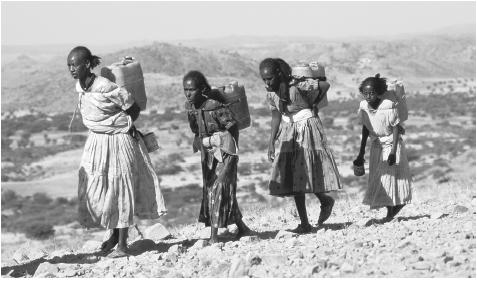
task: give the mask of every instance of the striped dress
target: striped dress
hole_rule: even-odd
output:
[[[392,166],[388,166],[387,159],[392,149],[393,135],[393,127],[398,125],[400,121],[396,104],[389,100],[383,100],[377,109],[371,108],[366,101],[361,101],[358,113],[362,123],[369,131],[371,143],[369,166],[369,174],[368,187],[364,196],[363,204],[368,205],[373,209],[389,206],[401,205],[410,203],[412,198],[411,175],[408,162],[405,145],[401,137],[398,140],[396,154],[396,164]]]
[[[292,196],[304,193],[321,193],[341,189],[340,176],[332,151],[329,146],[320,118],[313,110],[313,103],[319,94],[317,90],[304,91],[294,86],[290,86],[290,103],[288,107],[289,114],[283,114],[277,136],[277,141],[269,188],[270,195],[281,196]],[[279,98],[274,92],[268,92],[267,97],[271,111],[278,111]]]
[[[229,108],[217,101],[209,98],[199,109],[187,101],[185,105],[187,112],[190,127],[195,136],[193,146],[193,152],[201,151],[201,160],[203,183],[203,192],[201,206],[198,221],[203,223],[207,226],[212,226],[216,228],[221,228],[236,223],[242,219],[242,215],[238,205],[236,196],[237,184],[237,168],[239,159],[237,146],[239,135],[238,128]],[[201,147],[202,138],[216,135],[225,135],[229,136],[231,141],[230,145],[226,148],[222,146],[218,147],[208,148]],[[223,139],[219,142],[224,143]]]
[[[89,132],[80,164],[78,192],[79,204],[79,220],[82,225],[88,227],[102,226],[108,229],[129,227],[134,224],[134,216],[146,219],[158,218],[166,212],[164,201],[159,185],[158,177],[153,169],[151,161],[142,138],[135,139],[128,132],[133,124],[130,116],[125,112],[134,102],[132,95],[125,90],[103,77],[96,77],[90,88],[84,91],[77,82],[76,90],[79,94],[79,106],[83,121]]]

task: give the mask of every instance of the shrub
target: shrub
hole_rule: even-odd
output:
[[[5,190],[1,192],[1,202],[3,206],[4,206],[10,202],[15,201],[13,200],[17,199],[17,194],[12,190]]]
[[[38,239],[43,240],[48,238],[54,234],[54,232],[53,225],[48,223],[42,222],[32,222],[31,224],[25,227],[25,233],[28,238]]]
[[[33,196],[33,201],[36,203],[44,205],[47,205],[52,202],[52,200],[49,196],[44,193],[35,193]]]

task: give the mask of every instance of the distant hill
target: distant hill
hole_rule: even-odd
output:
[[[437,79],[468,78],[475,78],[475,31],[458,32],[451,28],[437,33],[397,37],[393,39],[374,40],[368,39],[342,41],[322,40],[315,38],[274,38],[234,37],[209,40],[201,40],[178,42],[174,44],[156,42],[143,46],[127,48],[109,53],[99,53],[103,58],[103,65],[109,65],[127,54],[136,57],[142,64],[146,79],[146,86],[150,100],[149,107],[159,109],[169,106],[178,106],[183,103],[181,77],[189,70],[195,69],[200,70],[215,84],[222,84],[232,80],[238,80],[246,85],[248,94],[253,102],[260,102],[263,98],[263,84],[258,75],[258,62],[265,57],[281,57],[293,64],[300,61],[318,61],[325,64],[327,75],[332,84],[331,99],[337,92],[348,94],[356,91],[356,87],[363,78],[379,72],[386,77],[403,79],[415,90],[425,87],[422,81]],[[23,55],[2,64],[2,111],[26,108],[32,108],[44,111],[56,112],[73,111],[76,103],[76,96],[74,92],[74,82],[67,71],[65,53],[55,57],[46,63],[35,58]]]

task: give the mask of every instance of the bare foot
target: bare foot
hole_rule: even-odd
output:
[[[238,229],[238,233],[236,234],[236,238],[239,238],[245,236],[249,236],[255,233],[246,225],[242,222],[239,228]]]
[[[325,205],[321,205],[320,208],[321,209],[318,222],[318,226],[320,226],[330,217],[335,201],[334,199],[330,197],[332,199]]]
[[[211,245],[219,242],[217,237],[212,237],[214,238],[210,238],[208,241],[208,244]]]
[[[393,207],[393,217],[395,217],[405,205],[397,205]]]
[[[101,253],[106,254],[110,251],[118,244],[118,240],[119,240],[117,236],[113,234],[109,239],[102,243],[102,244],[100,249]]]
[[[307,224],[300,224],[294,229],[290,230],[291,232],[299,234],[302,234],[311,232],[313,229],[313,228],[309,223]]]
[[[112,253],[107,256],[107,257],[112,258],[116,258],[125,257],[129,255],[127,252],[127,249],[123,249],[117,248],[117,249],[112,252]]]

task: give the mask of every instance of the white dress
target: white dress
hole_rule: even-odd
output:
[[[368,187],[365,193],[363,204],[369,205],[372,209],[390,206],[400,205],[410,203],[412,198],[411,175],[404,142],[400,136],[398,140],[396,154],[396,164],[392,166],[388,165],[387,160],[392,148],[393,136],[393,127],[398,125],[400,121],[396,104],[388,100],[383,100],[377,109],[372,109],[366,101],[362,101],[358,112],[361,122],[368,129],[371,143],[369,166],[369,174]]]
[[[102,226],[108,229],[130,227],[133,223],[133,216],[150,219],[157,218],[166,212],[164,201],[160,188],[158,178],[153,168],[143,140],[133,138],[128,132],[133,124],[130,116],[125,112],[134,102],[132,95],[112,82],[102,77],[96,77],[90,88],[84,91],[77,82],[76,89],[79,94],[79,105],[84,125],[90,130],[85,146],[80,165],[78,190],[79,206],[79,219],[81,224],[87,227]]]

